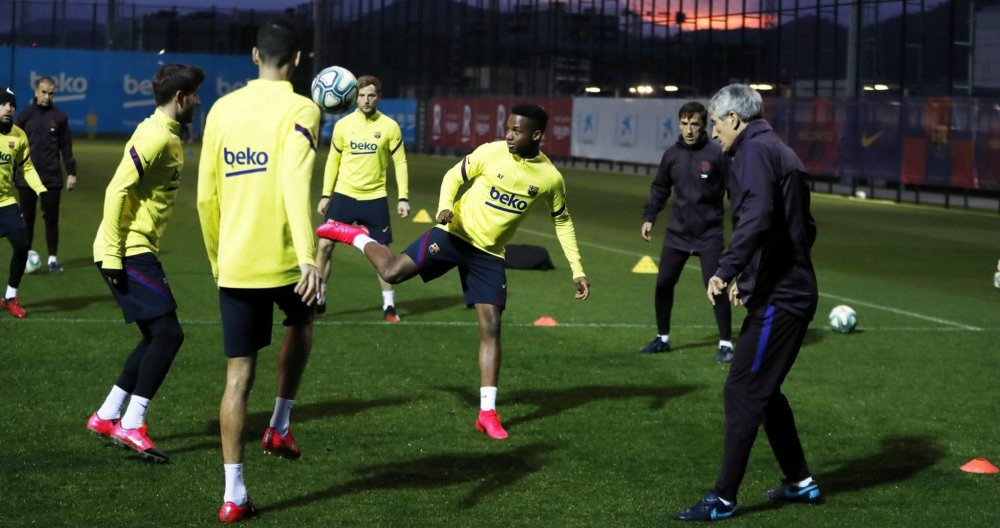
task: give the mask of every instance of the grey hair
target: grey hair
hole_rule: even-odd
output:
[[[763,101],[759,92],[745,84],[730,84],[717,92],[711,99],[709,105],[709,112],[717,118],[723,118],[731,112],[736,114],[744,123],[762,117],[763,109]]]

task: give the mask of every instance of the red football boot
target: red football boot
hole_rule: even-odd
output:
[[[134,450],[145,458],[158,463],[165,463],[169,461],[168,455],[157,449],[152,441],[147,434],[147,423],[137,428],[129,429],[122,428],[120,420],[114,427],[111,433],[111,438],[115,443]]]
[[[329,220],[317,228],[316,232],[317,236],[343,243],[349,244],[353,244],[356,237],[363,234],[368,236],[369,232],[366,227],[348,224],[331,220]]]
[[[390,305],[384,309],[384,321],[392,323],[396,323],[400,322],[400,318],[396,311],[394,306]]]
[[[99,437],[110,438],[115,427],[119,421],[119,419],[112,419],[108,420],[102,419],[98,416],[97,412],[94,412],[87,422],[86,427],[91,433]]]
[[[221,522],[226,523],[234,523],[242,520],[257,513],[256,507],[248,497],[246,502],[242,505],[238,505],[233,502],[224,502],[219,512],[218,517]]]
[[[0,308],[7,310],[16,318],[26,318],[26,312],[20,305],[17,298],[15,297],[10,299],[0,299]]]
[[[301,454],[300,450],[296,443],[294,438],[289,430],[283,438],[276,429],[272,427],[268,427],[265,431],[261,443],[264,453],[281,457],[290,460],[295,460],[299,458]]]
[[[480,411],[475,425],[477,430],[481,432],[485,432],[491,438],[500,440],[508,438],[508,434],[503,428],[499,420],[499,416],[494,409],[489,411]]]

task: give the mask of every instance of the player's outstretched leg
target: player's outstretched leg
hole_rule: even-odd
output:
[[[387,283],[396,284],[407,280],[418,274],[419,269],[411,257],[405,254],[395,255],[389,247],[378,243],[368,236],[368,232],[365,227],[346,224],[332,220],[328,221],[319,227],[316,232],[319,237],[353,245],[363,252],[376,270],[380,278]]]

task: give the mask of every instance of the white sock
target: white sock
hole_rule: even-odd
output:
[[[498,388],[496,387],[481,387],[480,390],[481,397],[480,404],[481,411],[488,411],[495,410],[496,404],[496,399]]]
[[[803,488],[811,484],[812,484],[813,480],[811,476],[799,482],[795,483],[796,487]]]
[[[374,241],[372,238],[364,234],[360,234],[355,237],[353,244],[354,246],[363,252],[364,252],[364,247],[369,243]]]
[[[276,429],[281,437],[285,437],[288,433],[290,422],[290,411],[295,401],[293,400],[276,397],[275,407],[270,422],[270,427]]]
[[[134,429],[142,426],[145,422],[144,420],[150,399],[140,397],[133,395],[121,420],[121,427],[125,429]]]
[[[57,257],[56,255],[49,255],[48,260],[48,264],[53,264],[58,262]]]
[[[383,310],[390,306],[394,306],[394,290],[384,291],[383,289],[382,293],[383,301]]]
[[[720,340],[719,343],[719,347],[721,347],[725,346],[733,349],[733,345],[731,341],[725,340]]]
[[[17,288],[12,287],[8,285],[6,290],[5,299],[12,299],[16,297],[17,295]]]
[[[224,464],[225,483],[224,502],[232,502],[240,506],[246,503],[247,499],[247,494],[243,479],[243,463],[237,464]]]
[[[669,335],[667,334],[662,334],[658,336],[660,337],[661,342],[665,343],[669,343]]]
[[[98,410],[97,414],[99,418],[106,420],[118,419],[121,415],[121,408],[125,400],[130,394],[116,385],[114,385],[104,401],[104,402]]]

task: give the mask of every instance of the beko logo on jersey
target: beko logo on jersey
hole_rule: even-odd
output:
[[[232,166],[237,170],[226,173],[225,176],[228,177],[257,172],[262,172],[267,170],[266,166],[269,160],[269,155],[264,151],[255,152],[249,147],[243,149],[232,151],[224,147],[223,150],[223,160],[225,164]]]
[[[375,153],[378,147],[376,143],[363,141],[361,142],[350,141],[349,146],[353,153],[358,154],[368,154]]]
[[[501,207],[488,203],[486,204],[498,209],[519,214],[526,209],[528,204],[527,201],[518,198],[513,194],[503,193],[496,189],[495,186],[491,186],[490,194],[490,198],[506,206],[513,208],[513,210]]]
[[[12,159],[12,158],[11,154],[7,153],[0,153],[0,163],[6,164],[11,163]]]

